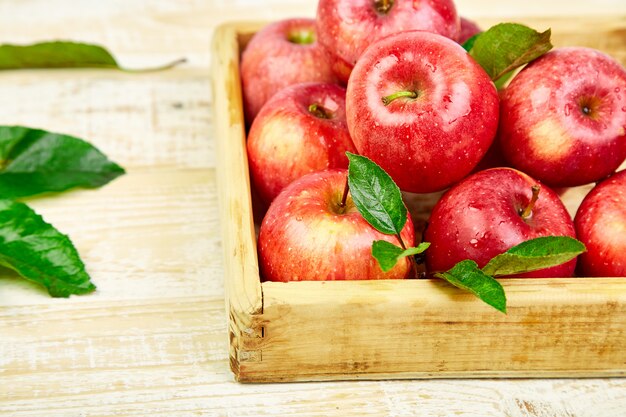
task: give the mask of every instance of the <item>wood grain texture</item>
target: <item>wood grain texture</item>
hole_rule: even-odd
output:
[[[493,376],[541,377],[550,376],[626,376],[626,358],[623,351],[626,338],[626,279],[598,279],[592,284],[582,279],[541,280],[502,280],[508,299],[508,314],[504,315],[484,305],[473,296],[438,280],[400,280],[396,281],[263,283],[264,309],[258,320],[264,331],[263,337],[250,339],[243,347],[257,353],[253,359],[240,360],[239,378],[244,381],[283,381],[298,380],[480,377]]]
[[[287,16],[314,15],[315,0],[208,0],[134,0],[105,2],[60,0],[6,1],[0,2],[0,40],[23,43],[52,38],[84,40],[105,44],[127,66],[149,66],[185,56],[189,63],[172,71],[132,76],[108,71],[25,71],[0,73],[0,122],[29,124],[86,137],[130,170],[128,175],[98,191],[77,191],[61,196],[29,200],[46,218],[73,237],[98,287],[96,294],[62,300],[49,298],[43,291],[6,273],[0,273],[0,415],[9,417],[158,416],[372,416],[589,417],[626,415],[626,380],[614,379],[372,381],[244,385],[234,382],[229,367],[227,316],[224,311],[223,268],[216,179],[215,139],[210,70],[210,34],[219,23],[228,20],[272,20]],[[461,12],[489,23],[494,16],[555,15],[626,15],[626,4],[621,1],[571,2],[458,0]],[[592,30],[577,17],[566,25]]]
[[[250,186],[246,153],[244,120],[241,116],[242,103],[241,85],[239,81],[239,43],[237,27],[223,24],[215,33],[213,41],[213,94],[214,102],[223,104],[215,107],[216,131],[218,136],[228,140],[219,140],[218,161],[220,204],[220,217],[222,221],[222,241],[224,249],[225,269],[225,276],[233,279],[226,279],[226,309],[228,314],[229,350],[229,360],[232,369],[238,372],[240,352],[249,352],[241,346],[242,341],[249,337],[259,337],[251,320],[253,316],[262,313],[263,303],[260,282],[247,278],[259,275],[256,257],[256,247],[251,200],[241,197],[249,194]]]

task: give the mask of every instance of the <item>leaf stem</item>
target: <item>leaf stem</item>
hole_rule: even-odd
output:
[[[181,58],[160,66],[148,68],[131,69],[125,68],[119,68],[123,71],[129,73],[141,73],[156,72],[165,70],[170,69],[179,65],[187,62],[187,58]]]
[[[415,275],[415,278],[419,278],[419,273],[417,268],[417,264],[414,258],[414,256],[408,256],[410,262]],[[400,245],[403,250],[407,249],[405,244],[400,234],[401,233],[396,233],[396,237],[398,238]]]
[[[346,206],[347,201],[347,197],[349,190],[349,185],[348,176],[346,176],[346,179],[344,188],[342,198],[339,204],[339,208],[343,210]]]
[[[397,92],[392,94],[385,97],[382,97],[382,101],[385,106],[389,104],[393,101],[399,98],[409,98],[414,99],[418,97],[418,93],[415,91],[399,91]]]
[[[535,204],[538,198],[540,191],[540,186],[538,185],[533,185],[531,188],[532,192],[532,196],[531,199],[528,204],[525,208],[520,214],[520,215],[524,220],[528,219],[531,215]]]
[[[425,263],[425,254],[423,251],[422,253],[415,255],[414,255],[413,259],[414,259],[416,263],[420,265]],[[421,244],[426,243],[425,240],[425,236],[429,223],[425,222],[424,228],[422,232],[421,240]]]
[[[401,246],[403,250],[406,250],[406,247],[400,234],[401,233],[397,233],[396,236],[398,239]]]
[[[309,105],[308,110],[311,114],[318,118],[323,119],[331,119],[332,117],[332,113],[321,105],[317,103],[312,103],[314,104]]]
[[[393,0],[379,0],[375,1],[375,7],[378,12],[382,14],[387,14],[393,5]]]

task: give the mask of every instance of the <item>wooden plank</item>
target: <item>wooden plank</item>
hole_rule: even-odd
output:
[[[220,215],[222,222],[222,239],[224,250],[224,267],[226,279],[226,306],[229,318],[230,357],[231,369],[237,371],[241,340],[256,335],[250,319],[255,315],[262,313],[262,293],[259,279],[250,279],[250,277],[259,276],[255,233],[253,220],[251,199],[244,197],[250,195],[250,183],[246,154],[244,121],[241,115],[242,104],[239,77],[239,59],[238,36],[235,26],[225,25],[215,32],[213,43],[214,58],[213,69],[214,88],[213,93],[214,102],[223,104],[215,107],[215,119],[217,136],[226,139],[218,141],[218,169],[220,189]],[[245,26],[242,32],[250,31]]]
[[[214,170],[195,169],[157,172],[136,169],[99,190],[78,190],[65,193],[61,196],[48,196],[27,200],[30,205],[43,215],[46,220],[71,237],[86,264],[87,269],[98,288],[95,293],[84,297],[73,297],[69,300],[51,299],[41,287],[20,278],[6,270],[0,272],[0,306],[21,305],[75,305],[77,309],[85,303],[108,300],[114,305],[116,300],[140,297],[144,299],[205,294],[221,294],[223,288],[222,279],[211,279],[207,281],[207,277],[221,277],[223,273],[218,212],[209,208],[217,205],[215,178]]]
[[[572,279],[502,280],[508,299],[508,314],[504,315],[485,305],[470,294],[439,280],[399,280],[391,281],[263,283],[264,309],[257,322],[263,329],[263,337],[246,340],[245,348],[257,352],[254,360],[241,360],[239,378],[243,381],[287,381],[296,380],[480,377],[626,376],[626,358],[623,347],[626,342],[626,279],[604,278],[595,280],[571,278]]]
[[[0,415],[13,416],[97,416],[194,415],[241,416],[312,415],[339,416],[353,413],[376,416],[393,414],[410,416],[419,408],[421,415],[502,416],[534,417],[526,409],[532,407],[549,414],[538,414],[534,416],[583,416],[592,410],[599,416],[621,415],[626,397],[626,381],[622,379],[580,381],[577,386],[572,380],[524,381],[398,381],[345,383],[240,385],[232,382],[228,365],[222,300],[203,297],[178,297],[170,299],[138,301],[133,300],[121,301],[113,307],[109,301],[83,304],[78,316],[75,307],[64,306],[0,308],[0,352],[0,369],[11,369],[0,373]]]
[[[470,417],[549,417],[622,416],[626,402],[626,379],[580,380],[455,380],[329,382],[313,384],[238,384],[233,382],[229,368],[223,299],[213,297],[176,297],[168,299],[132,300],[84,302],[79,305],[64,303],[56,305],[0,307],[0,410],[0,416],[22,417],[137,416],[153,415],[160,416],[274,416],[278,415],[309,416],[381,415],[414,416],[417,409],[424,416],[454,415]],[[534,408],[537,412],[530,415],[527,408]]]
[[[43,79],[41,71],[12,71],[1,73],[2,89],[0,96],[0,124],[21,124],[74,135],[88,140],[126,168],[142,167],[175,168],[204,168],[215,167],[215,150],[211,139],[212,131],[206,127],[211,125],[210,98],[210,80],[205,69],[191,69],[183,67],[164,72],[141,74],[129,74],[107,70],[48,71]]]

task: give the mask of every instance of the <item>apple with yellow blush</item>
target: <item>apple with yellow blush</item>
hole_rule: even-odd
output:
[[[626,70],[612,58],[596,50],[580,47],[567,47],[553,50],[525,67],[512,81],[501,95],[500,108],[499,141],[504,157],[512,166],[553,187],[567,187],[581,185],[601,180],[615,171],[626,158]]]
[[[263,201],[269,204],[288,184],[306,174],[327,169],[348,168],[348,160],[345,151],[356,152],[347,127],[345,107],[345,89],[335,84],[321,83],[302,83],[285,88],[272,97],[263,107],[253,122],[248,136],[247,147],[251,175],[257,190]]]

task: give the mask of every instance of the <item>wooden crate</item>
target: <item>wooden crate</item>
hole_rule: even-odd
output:
[[[508,296],[508,315],[501,314],[469,294],[439,280],[387,280],[381,281],[261,283],[258,268],[250,182],[248,173],[239,71],[240,51],[261,23],[243,23],[223,25],[214,33],[213,56],[214,96],[220,206],[223,235],[226,298],[229,326],[231,368],[239,382],[259,382],[360,379],[476,377],[589,377],[626,375],[626,278],[515,279],[501,280]],[[600,48],[626,64],[626,20],[622,16],[581,20],[521,20],[538,28],[552,26],[556,45],[578,44]],[[569,190],[563,198],[573,212],[588,188]],[[480,21],[485,27],[494,21]]]

